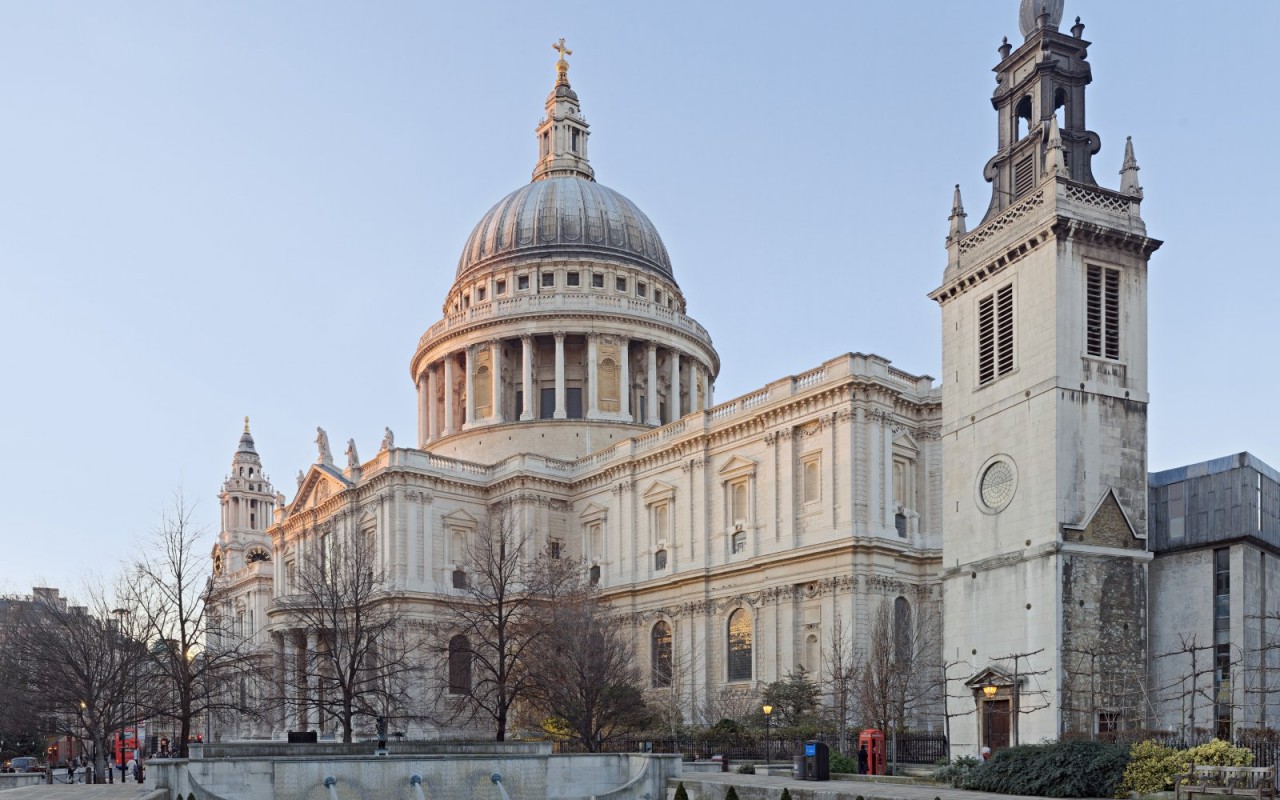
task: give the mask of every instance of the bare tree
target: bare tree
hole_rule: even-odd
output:
[[[653,686],[648,692],[651,708],[659,725],[669,731],[673,740],[679,739],[680,727],[686,723],[698,723],[697,712],[705,706],[701,701],[697,676],[703,665],[700,641],[694,638],[687,653],[676,640],[672,642],[669,672],[665,672],[661,679],[653,680]]]
[[[1225,670],[1229,687],[1229,676],[1239,665],[1239,659],[1230,653],[1226,663],[1216,663],[1215,644],[1199,644],[1197,634],[1179,634],[1179,644],[1170,651],[1156,655],[1155,660],[1172,659],[1184,660],[1185,667],[1174,667],[1174,677],[1157,688],[1161,704],[1178,702],[1184,735],[1194,737],[1199,733],[1196,722],[1197,705],[1213,707],[1224,705],[1216,680],[1219,670]],[[1232,705],[1231,694],[1228,688],[1226,705]]]
[[[922,712],[942,701],[942,675],[938,667],[940,647],[937,614],[923,607],[924,603],[913,605],[886,600],[873,612],[867,646],[860,672],[857,697],[864,719],[882,730],[891,731],[903,726],[918,712]]]
[[[532,705],[544,714],[563,721],[572,738],[591,752],[597,752],[604,743],[649,726],[653,718],[644,700],[631,639],[618,625],[601,599],[598,589],[586,583],[586,564],[579,564],[569,572],[577,577],[566,580],[563,591],[544,608],[545,629],[531,649],[534,656],[529,665],[532,676],[531,695]]]
[[[128,588],[131,608],[139,615],[138,626],[145,641],[149,642],[150,670],[162,679],[162,689],[139,699],[147,715],[174,720],[182,755],[186,757],[187,743],[194,731],[194,721],[203,715],[227,712],[255,716],[262,711],[261,703],[252,703],[232,689],[242,679],[255,680],[261,670],[245,632],[232,629],[229,619],[219,618],[210,603],[211,574],[202,543],[208,534],[192,522],[192,510],[179,491],[170,510],[163,512],[152,542],[134,563]]]
[[[1019,716],[1030,714],[1050,707],[1051,703],[1046,691],[1039,688],[1024,688],[1024,683],[1029,683],[1048,673],[1046,669],[1032,669],[1031,658],[1044,653],[1042,648],[1035,651],[1012,653],[993,659],[993,661],[1008,665],[1008,671],[1011,676],[1015,694],[1012,709],[1011,729],[1012,743],[1016,747],[1019,743]]]
[[[411,627],[397,596],[390,590],[383,570],[378,566],[376,543],[373,532],[353,531],[344,537],[329,533],[319,539],[313,556],[307,559],[288,595],[278,598],[277,605],[314,646],[302,647],[296,662],[285,665],[286,704],[298,710],[300,718],[307,719],[314,708],[322,719],[337,720],[344,742],[352,742],[356,716],[388,716],[413,706],[409,688],[422,673],[422,637]]]
[[[97,781],[104,780],[113,733],[139,720],[135,698],[142,698],[154,690],[156,682],[138,615],[112,613],[123,608],[123,602],[100,590],[87,590],[90,600],[88,607],[71,606],[60,598],[37,598],[10,612],[4,655],[11,668],[5,671],[23,677],[22,685],[55,732],[85,740],[91,744]]]
[[[854,643],[852,632],[837,615],[834,625],[830,629],[826,651],[823,656],[826,691],[830,699],[829,713],[835,723],[841,751],[848,752],[850,748],[848,737],[850,727],[856,724],[858,689],[866,657]]]
[[[534,554],[527,534],[518,530],[511,508],[505,504],[493,507],[463,548],[467,569],[455,580],[461,596],[450,607],[436,633],[436,651],[447,663],[439,673],[437,713],[449,721],[485,719],[493,724],[495,741],[504,741],[516,707],[533,696],[537,675],[530,669],[539,639],[547,633],[545,608],[575,584],[574,563],[551,557],[551,553]]]

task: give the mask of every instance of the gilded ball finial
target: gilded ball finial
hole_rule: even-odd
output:
[[[574,53],[566,46],[564,37],[562,37],[555,43],[553,43],[552,48],[560,53],[556,64],[558,79],[558,83],[567,83],[567,77],[568,63],[565,57]]]

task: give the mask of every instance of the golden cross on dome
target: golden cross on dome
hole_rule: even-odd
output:
[[[565,40],[562,36],[557,43],[553,43],[552,47],[560,53],[560,61],[564,61],[566,55],[571,55],[574,53],[565,45]]]

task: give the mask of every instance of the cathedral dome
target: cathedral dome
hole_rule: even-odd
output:
[[[487,212],[470,234],[458,265],[458,279],[475,270],[494,266],[516,259],[553,257],[558,258],[582,257],[615,260],[652,271],[666,278],[673,278],[670,258],[657,230],[647,216],[629,198],[580,174],[566,174],[542,177],[504,197]]]

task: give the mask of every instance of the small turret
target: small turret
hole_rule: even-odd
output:
[[[963,206],[959,184],[955,184],[953,206],[949,218],[950,228],[947,240],[948,245],[964,236],[967,232],[965,221],[966,215]]]
[[[218,543],[215,547],[215,572],[220,572],[230,563],[235,570],[237,562],[244,564],[244,551],[251,546],[269,546],[269,539],[265,532],[274,521],[274,512],[277,496],[268,476],[264,472],[249,426],[249,418],[245,417],[243,430],[233,457],[230,473],[225,480],[219,498],[221,509],[221,530]]]
[[[1123,165],[1120,174],[1122,178],[1120,189],[1121,193],[1141,198],[1144,194],[1138,182],[1138,174],[1139,169],[1134,152],[1132,141],[1132,137],[1127,137],[1126,141]]]

